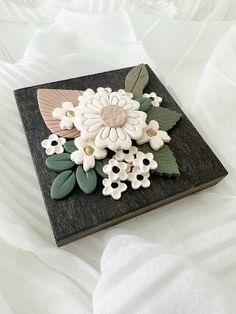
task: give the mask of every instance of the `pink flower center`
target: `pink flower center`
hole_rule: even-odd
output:
[[[117,128],[122,126],[126,123],[127,119],[127,112],[123,108],[116,105],[109,105],[104,107],[103,107],[100,112],[100,117],[102,122],[104,126]]]

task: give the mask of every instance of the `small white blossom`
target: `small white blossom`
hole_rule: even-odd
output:
[[[138,151],[137,147],[133,146],[131,146],[131,148],[127,150],[123,150],[121,149],[117,150],[116,154],[114,156],[115,159],[119,161],[124,161],[128,163],[132,163],[134,159],[136,154]]]
[[[63,153],[64,150],[63,145],[65,144],[66,140],[65,138],[60,137],[60,138],[55,134],[51,134],[48,139],[43,140],[41,143],[42,147],[46,149],[46,154],[48,155],[52,155],[56,153],[57,154]]]
[[[127,189],[127,185],[124,183],[118,180],[119,181],[113,181],[107,178],[104,178],[102,182],[104,187],[102,193],[104,194],[102,195],[108,196],[108,195],[112,196],[113,199],[117,200],[121,198],[121,193],[125,191]]]
[[[55,108],[52,113],[52,116],[57,119],[61,120],[60,125],[61,129],[66,130],[70,130],[74,127],[74,123],[75,111],[74,112],[75,107],[74,107],[73,103],[69,102],[63,102],[61,108]]]
[[[167,132],[159,130],[159,125],[157,121],[153,120],[151,120],[147,126],[143,129],[143,133],[141,138],[135,142],[137,142],[137,144],[141,145],[145,143],[149,142],[151,147],[155,150],[157,150],[161,148],[164,144],[164,142],[169,142],[171,138],[169,136],[167,133]]]
[[[146,154],[140,151],[138,151],[138,152],[135,159],[133,163],[134,167],[135,167],[139,168],[142,173],[147,173],[151,170],[153,170],[157,168],[157,163],[154,159],[154,157],[152,153],[146,153]]]
[[[127,164],[124,162],[119,162],[115,159],[111,158],[113,159],[110,159],[108,164],[103,167],[103,172],[107,174],[109,179],[112,181],[116,181],[119,180],[123,181],[127,180],[128,176],[127,171]]]
[[[107,153],[106,149],[101,149],[97,148],[94,142],[95,141],[89,140],[90,141],[84,140],[79,137],[74,140],[74,143],[78,150],[73,152],[70,156],[72,161],[73,161],[77,164],[83,164],[83,167],[85,171],[87,171],[95,167],[95,160],[98,159],[102,159],[106,157]]]
[[[150,182],[148,178],[149,178],[150,174],[149,172],[145,173],[142,173],[139,168],[135,167],[134,167],[130,173],[128,175],[128,181],[130,181],[133,189],[137,189],[141,187],[146,188],[147,188],[150,186]]]
[[[150,98],[151,101],[153,106],[158,107],[159,107],[161,102],[162,102],[162,98],[158,96],[157,96],[155,92],[151,92],[153,93],[147,94],[148,93],[143,94],[143,98],[144,97]]]

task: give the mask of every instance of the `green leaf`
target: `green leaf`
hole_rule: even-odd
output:
[[[175,125],[179,120],[181,118],[182,114],[162,107],[152,107],[148,114],[147,118],[147,122],[148,124],[151,120],[155,120],[159,123],[160,129],[160,130],[167,131],[175,126]]]
[[[47,168],[53,171],[57,172],[61,172],[72,168],[75,164],[70,158],[70,154],[68,153],[60,153],[62,154],[58,154],[48,157],[46,160],[46,164]]]
[[[87,194],[91,194],[96,188],[97,184],[97,176],[95,171],[93,170],[95,169],[91,169],[88,171],[84,171],[83,166],[79,165],[76,171],[76,179],[79,186],[82,191]]]
[[[125,81],[125,88],[126,92],[129,92],[133,93],[134,98],[137,98],[143,95],[143,91],[149,80],[149,75],[146,67],[144,64],[140,64],[132,69],[127,75]]]
[[[54,180],[51,187],[51,197],[54,199],[61,199],[68,195],[73,189],[75,185],[76,181],[75,177],[75,173],[71,170],[66,170],[58,175]]]
[[[142,111],[146,112],[151,108],[152,102],[150,98],[146,97],[138,97],[140,98],[136,99],[140,104],[139,110]]]
[[[175,158],[172,151],[171,150],[168,145],[165,144],[162,148],[156,151],[151,148],[149,144],[145,144],[137,147],[139,150],[145,153],[150,152],[154,155],[154,160],[158,163],[158,167],[155,171],[155,173],[159,175],[174,176],[179,176],[180,174],[178,166]]]
[[[103,169],[104,165],[108,164],[109,160],[109,158],[107,157],[101,160],[96,160],[95,169],[98,174],[99,175],[103,178],[107,178],[109,176],[103,172]]]
[[[74,141],[75,140],[69,140],[71,141],[67,141],[64,145],[64,149],[65,147],[66,152],[71,153],[72,153],[77,150],[79,149],[75,146]]]

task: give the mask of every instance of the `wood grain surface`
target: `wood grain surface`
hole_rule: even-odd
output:
[[[177,160],[181,173],[180,177],[163,177],[152,175],[151,180],[151,186],[147,189],[132,190],[129,185],[128,191],[122,194],[122,198],[118,201],[102,195],[102,186],[100,178],[96,192],[90,195],[85,194],[77,187],[65,200],[52,200],[50,196],[50,187],[57,174],[48,170],[45,165],[46,155],[41,146],[41,141],[49,136],[50,132],[47,128],[41,116],[37,101],[37,89],[44,88],[79,90],[84,90],[88,88],[106,87],[108,86],[115,90],[123,88],[126,75],[131,68],[126,68],[97,74],[20,89],[14,92],[37,174],[57,245],[61,246],[78,239],[161,206],[215,184],[227,175],[227,171],[188,119],[184,114],[177,126],[170,132],[171,140],[169,144]],[[149,83],[145,89],[146,93],[155,92],[163,98],[162,106],[182,113],[178,105],[149,67],[147,67],[150,77]]]

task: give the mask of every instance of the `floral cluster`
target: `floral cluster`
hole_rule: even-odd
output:
[[[51,197],[58,199],[63,198],[72,191],[77,181],[79,188],[89,195],[95,190],[97,183],[97,176],[101,176],[103,185],[103,195],[108,195],[116,200],[120,199],[121,195],[127,188],[127,183],[133,190],[150,187],[150,176],[152,172],[162,175],[179,175],[179,170],[172,152],[165,143],[171,141],[167,131],[173,127],[181,117],[179,113],[160,107],[162,100],[154,91],[149,94],[143,92],[149,78],[148,72],[145,65],[139,65],[131,70],[126,76],[125,89],[114,91],[108,87],[100,87],[95,91],[89,88],[84,91],[77,91],[76,95],[71,91],[65,91],[63,99],[69,100],[57,105],[56,101],[50,104],[52,95],[47,96],[47,92],[39,99],[39,104],[45,113],[45,117],[42,115],[49,129],[56,130],[55,134],[51,134],[48,139],[43,140],[41,144],[48,156],[46,166],[51,170],[59,173],[51,186]],[[56,100],[61,98],[63,91],[59,91]],[[48,108],[44,105],[48,96],[49,103]],[[157,164],[161,164],[160,171]],[[48,118],[51,109],[51,118]],[[40,99],[44,100],[40,105]]]
[[[104,187],[103,192],[104,195],[111,195],[116,201],[127,188],[125,181],[129,181],[133,189],[137,189],[141,187],[146,188],[150,186],[150,171],[155,170],[158,166],[151,152],[145,153],[141,151],[134,145],[134,140],[139,146],[148,142],[153,150],[157,150],[161,148],[165,142],[169,142],[170,138],[166,132],[159,130],[159,125],[157,121],[153,120],[146,123],[147,116],[146,112],[140,110],[140,103],[133,99],[132,93],[128,93],[121,89],[114,93],[110,88],[103,88],[99,87],[96,92],[91,89],[87,89],[78,99],[79,105],[75,106],[70,102],[64,102],[61,107],[54,108],[52,114],[53,118],[60,120],[60,127],[64,130],[70,130],[74,127],[80,131],[80,136],[74,139],[73,150],[70,154],[70,159],[77,165],[82,165],[85,173],[96,167],[96,161],[101,160],[109,156],[108,162],[103,168],[104,176],[103,183]],[[64,151],[65,138],[60,138],[55,134],[51,134],[48,139],[42,141],[42,145],[46,150],[46,155],[62,154]],[[163,100],[154,93],[149,94],[144,94],[143,97],[148,98],[153,106],[158,107]]]

